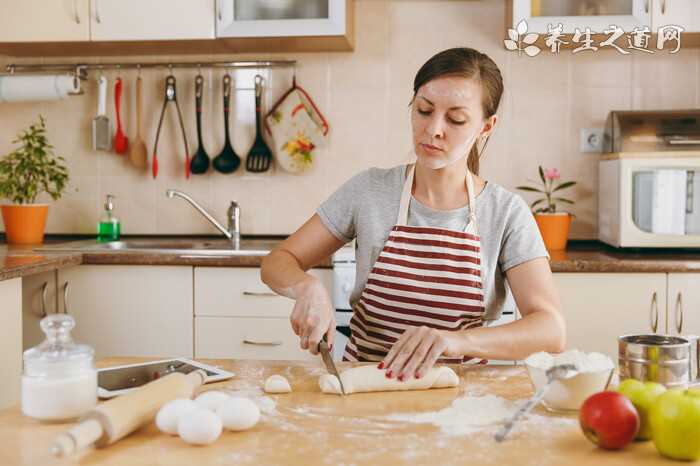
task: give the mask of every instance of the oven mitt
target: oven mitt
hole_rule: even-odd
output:
[[[298,174],[302,173],[311,167],[315,156],[318,152],[318,148],[324,143],[328,129],[328,125],[306,92],[296,84],[282,97],[265,118],[266,128],[271,137],[273,153],[279,166],[287,172]]]

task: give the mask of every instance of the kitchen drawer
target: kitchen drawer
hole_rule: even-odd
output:
[[[289,318],[294,305],[294,301],[286,297],[278,295],[260,280],[260,268],[232,268],[210,267],[196,267],[194,275],[194,311],[196,316],[267,317]],[[332,270],[312,269],[309,273],[321,278],[325,286],[330,289],[332,278]]]
[[[318,358],[299,348],[299,338],[294,334],[288,319],[284,318],[218,317],[195,317],[195,358],[239,359],[288,360],[313,360]]]

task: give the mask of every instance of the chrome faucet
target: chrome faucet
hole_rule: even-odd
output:
[[[232,245],[235,249],[239,249],[240,245],[240,207],[236,201],[231,201],[227,213],[228,228],[223,227],[216,219],[187,194],[181,191],[172,189],[167,189],[165,195],[169,198],[179,197],[185,200],[204,216],[210,222],[230,240]]]

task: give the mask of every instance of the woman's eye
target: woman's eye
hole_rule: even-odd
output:
[[[449,118],[450,121],[454,124],[461,125],[463,125],[467,122],[463,120],[456,120]]]
[[[418,109],[418,113],[422,115],[429,115],[431,112],[428,110],[424,110]]]

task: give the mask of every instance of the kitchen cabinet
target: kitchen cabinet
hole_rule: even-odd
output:
[[[346,21],[347,17],[346,12],[352,2],[348,0],[261,0],[254,2],[246,0],[218,0],[216,28],[217,36],[222,38],[249,37],[329,36],[341,36],[346,34],[347,30]]]
[[[106,0],[91,0],[90,25],[92,41],[132,41],[155,40],[210,39],[215,38],[215,0],[122,0],[118,1]]]
[[[31,42],[90,41],[90,27],[89,0],[3,0],[0,13],[0,42]]]
[[[313,359],[312,354],[300,349],[298,337],[293,333],[289,319],[294,304],[293,300],[276,294],[260,280],[260,268],[236,268],[194,267],[195,358],[267,359],[296,360]],[[312,269],[308,272],[319,278],[330,293],[332,289],[332,271],[328,269]]]
[[[561,298],[561,309],[567,325],[567,349],[579,349],[585,351],[596,351],[608,354],[616,363],[618,350],[617,337],[626,334],[664,332],[664,324],[666,316],[667,278],[666,273],[554,273],[553,277]]]
[[[26,276],[22,278],[22,324],[23,346],[25,350],[37,345],[43,341],[45,336],[40,327],[40,322],[42,318],[49,314],[58,312],[57,289],[57,270],[52,270],[47,272]]]
[[[627,31],[631,31],[637,27],[652,26],[652,7],[650,3],[659,0],[633,0],[629,1],[613,0],[602,0],[583,2],[576,0],[509,0],[509,7],[511,17],[508,26],[514,28],[522,20],[526,20],[528,27],[528,32],[541,33],[547,33],[549,25],[562,24],[564,34],[573,34],[576,28],[583,32],[588,28],[593,32],[601,32],[607,29],[611,25],[616,25]]]
[[[700,335],[700,273],[668,273],[668,295],[667,334],[695,335]]]
[[[58,271],[59,310],[73,316],[76,320],[76,327],[73,334],[76,341],[93,346],[97,358],[119,356],[193,357],[193,268],[189,266],[82,265]]]
[[[679,25],[685,28],[684,33],[693,32],[700,32],[700,3],[696,0],[652,0],[651,8],[652,14],[652,30],[655,31],[660,27],[668,25]]]
[[[14,405],[19,401],[20,383],[22,368],[22,278],[9,279],[11,280],[0,281],[0,301],[2,305],[0,312],[0,381],[0,410]]]

